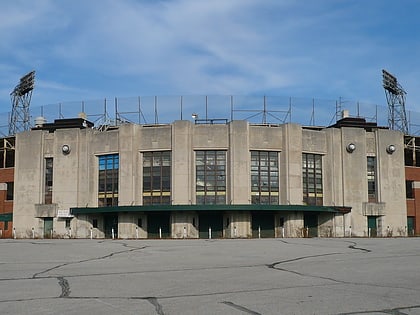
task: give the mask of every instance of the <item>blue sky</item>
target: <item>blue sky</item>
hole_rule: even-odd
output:
[[[407,110],[420,111],[420,68],[419,63],[420,41],[420,0],[319,0],[315,1],[277,0],[162,0],[158,1],[134,0],[36,0],[0,1],[0,112],[11,111],[10,93],[17,84],[21,76],[32,70],[36,70],[36,82],[31,107],[70,101],[151,95],[274,95],[335,100],[340,98],[386,106],[386,100],[381,81],[383,68],[394,74],[407,92]]]

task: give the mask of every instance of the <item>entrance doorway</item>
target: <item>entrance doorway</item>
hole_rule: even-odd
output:
[[[199,238],[222,238],[223,236],[223,214],[221,213],[202,213],[200,214],[199,215]]]
[[[51,217],[47,217],[45,218],[44,219],[44,238],[52,238],[53,232],[53,218]]]
[[[111,237],[117,238],[118,236],[118,214],[106,214],[104,217],[104,234],[105,238],[113,238]]]
[[[407,217],[407,235],[410,236],[414,236],[415,234],[415,217]]]
[[[318,215],[316,214],[304,214],[304,226],[307,230],[307,237],[318,237]]]
[[[367,217],[368,229],[368,236],[371,237],[376,237],[377,235],[377,230],[378,232],[377,225],[377,217],[375,216],[369,216]]]
[[[252,213],[252,237],[255,238],[274,238],[275,236],[275,226],[274,222],[275,222],[274,214],[270,213]]]
[[[159,212],[157,213],[149,213],[147,216],[147,226],[148,238],[169,238],[170,236],[170,213],[168,212]]]

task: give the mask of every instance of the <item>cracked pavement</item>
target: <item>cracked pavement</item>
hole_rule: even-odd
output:
[[[254,239],[198,240],[0,240],[0,314],[156,314],[160,315],[179,314],[386,314],[404,315],[420,314],[420,238],[359,239]]]

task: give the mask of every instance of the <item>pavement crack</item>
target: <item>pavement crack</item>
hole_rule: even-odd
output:
[[[163,311],[162,307],[158,301],[156,297],[146,297],[148,298],[143,298],[146,300],[154,306],[156,311],[158,315],[165,315]]]
[[[337,314],[338,315],[351,315],[364,314],[381,313],[395,315],[406,315],[411,314],[411,311],[415,309],[420,309],[420,305],[410,305],[412,306],[407,306],[389,309],[370,310],[341,313]],[[409,311],[409,313],[403,312],[403,310],[405,311]]]
[[[343,253],[334,252],[336,253],[331,253],[314,255],[299,257],[287,260],[280,261],[272,263],[273,264],[269,264],[266,266],[270,268],[277,269],[276,266],[276,265],[284,263],[294,262],[297,261],[312,258],[321,257],[333,255],[339,255]]]
[[[129,248],[131,249],[114,252],[111,253],[103,256],[91,258],[86,259],[78,261],[65,263],[57,265],[40,272],[34,274],[32,277],[34,279],[40,276],[41,275],[51,271],[65,266],[87,262],[109,258],[115,255],[131,252],[138,250],[141,250],[149,246],[144,246],[142,247],[133,247]],[[128,247],[127,244],[122,244],[126,247]]]
[[[71,290],[70,291],[70,286],[68,282],[65,278],[61,277],[57,277],[57,278],[59,282],[60,288],[61,286],[62,291],[59,297],[61,298],[65,298],[69,297]]]
[[[349,245],[348,248],[356,250],[358,250],[366,252],[371,252],[371,250],[359,247],[356,247],[357,243],[355,242],[349,242],[353,244],[351,245]]]
[[[261,315],[261,313],[256,312],[244,307],[240,305],[238,305],[229,301],[224,301],[220,303],[222,303],[238,310],[244,312],[248,314],[257,315]]]

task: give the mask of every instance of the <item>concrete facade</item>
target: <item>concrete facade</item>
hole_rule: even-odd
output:
[[[272,222],[272,237],[300,237],[309,236],[305,222],[307,214],[314,215],[316,220],[315,236],[326,237],[360,236],[406,236],[406,211],[403,136],[400,132],[377,128],[369,129],[352,127],[330,128],[306,128],[296,124],[270,125],[252,125],[245,121],[233,121],[226,124],[196,124],[184,120],[165,125],[147,125],[125,124],[113,129],[102,131],[92,128],[65,128],[53,130],[30,130],[16,135],[16,149],[14,223],[17,238],[67,237],[86,238],[100,238],[107,237],[104,226],[109,214],[105,208],[98,206],[98,157],[107,154],[119,154],[118,197],[118,207],[112,207],[112,213],[117,221],[115,238],[144,238],[151,237],[149,229],[153,215],[163,214],[156,204],[154,212],[143,205],[143,152],[171,151],[171,207],[165,207],[169,222],[169,235],[163,237],[180,238],[221,237],[257,237],[256,228],[252,223],[262,214]],[[196,208],[196,193],[195,154],[196,150],[221,150],[226,152],[226,206],[216,209],[209,207]],[[249,208],[251,201],[251,151],[264,151],[277,152],[279,169],[279,208]],[[316,211],[303,203],[302,153],[322,155],[322,191],[324,208],[338,211]],[[376,202],[368,202],[367,156],[376,157],[375,176]],[[45,158],[53,158],[52,204],[45,204]],[[220,236],[200,228],[200,220],[208,219],[205,215],[215,216],[222,224]],[[371,235],[367,220],[375,223],[375,235]],[[356,149],[351,153],[345,149],[351,142]],[[73,216],[70,209],[85,209]],[[390,144],[395,146],[395,152],[386,152]],[[70,152],[63,154],[63,145],[69,146]]]

